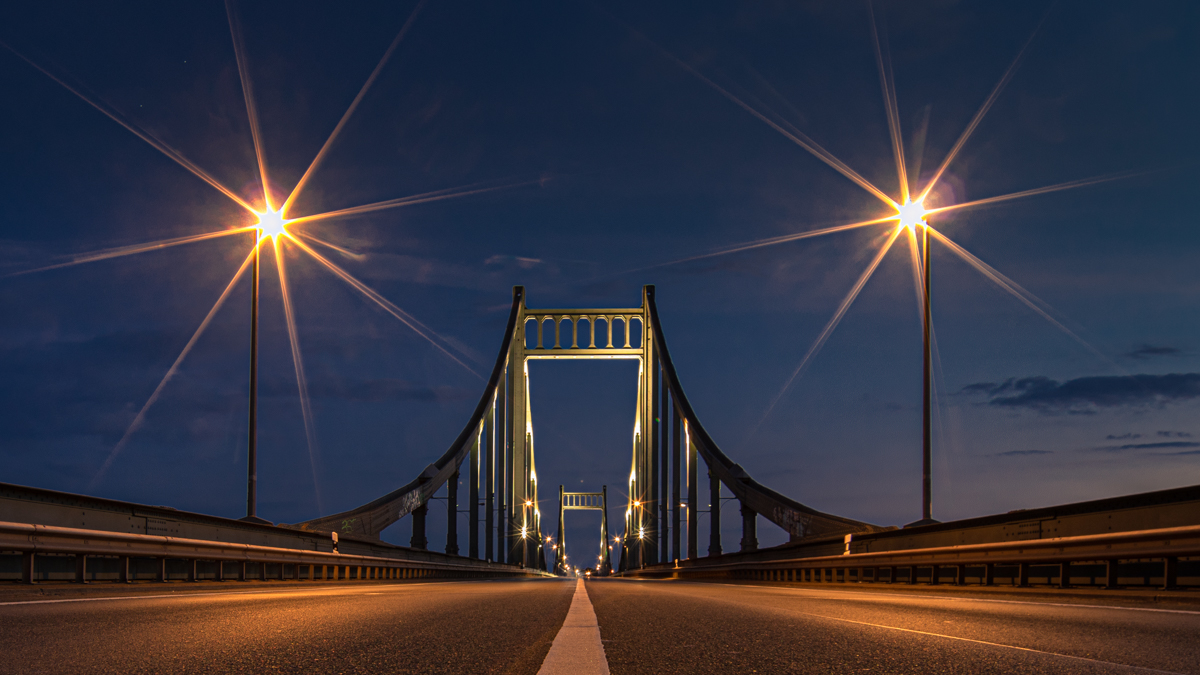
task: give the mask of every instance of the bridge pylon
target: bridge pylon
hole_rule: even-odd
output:
[[[543,359],[628,359],[638,361],[638,391],[632,431],[632,450],[623,533],[611,541],[621,552],[618,569],[625,570],[699,557],[699,514],[709,513],[709,556],[721,555],[720,510],[722,487],[739,501],[743,527],[742,551],[757,548],[757,519],[760,515],[786,531],[790,540],[876,531],[884,528],[817,511],[760,484],[721,451],[700,422],[681,385],[664,337],[653,286],[644,286],[640,308],[540,309],[527,307],[524,286],[514,286],[512,307],[501,347],[482,396],[469,421],[445,453],[410,483],[356,509],[298,524],[298,528],[372,537],[404,516],[413,515],[413,548],[426,548],[425,525],[426,504],[443,485],[458,480],[461,465],[469,460],[469,553],[479,557],[480,523],[484,532],[483,558],[530,568],[547,569],[539,500],[529,388],[529,361]],[[708,509],[701,509],[698,464],[703,459],[710,488]],[[457,489],[447,490],[447,515],[457,523]],[[458,552],[456,525],[448,528],[447,552]],[[608,531],[600,555],[610,567]],[[560,491],[559,509],[566,495]]]

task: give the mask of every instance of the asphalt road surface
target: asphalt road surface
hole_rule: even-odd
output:
[[[378,583],[278,587],[205,584],[200,592],[170,594],[165,586],[140,586],[127,597],[98,598],[99,585],[80,598],[53,601],[21,599],[0,603],[0,673],[538,673],[573,603],[591,603],[610,673],[1077,673],[1200,672],[1200,611],[1106,606],[1009,597],[986,599],[839,588],[707,584],[661,581],[594,580],[581,595],[569,580],[421,583]],[[555,652],[566,652],[574,642],[563,639]]]

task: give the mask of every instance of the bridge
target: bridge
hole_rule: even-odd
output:
[[[15,583],[0,588],[0,614],[8,627],[0,641],[16,670],[94,670],[111,661],[125,670],[253,669],[454,672],[806,672],[818,670],[1112,671],[1200,672],[1200,641],[1178,638],[1200,632],[1200,486],[901,528],[879,526],[819,511],[761,484],[716,445],[688,400],[668,348],[653,286],[645,286],[638,308],[535,309],[518,285],[493,369],[472,415],[441,457],[402,486],[355,509],[295,524],[230,519],[14,485],[0,485],[0,573]],[[539,359],[628,359],[638,362],[638,391],[631,429],[629,478],[618,533],[609,532],[607,485],[593,492],[539,491],[528,362]],[[597,563],[585,570],[567,563],[564,520],[574,509],[602,512]],[[719,505],[723,488],[739,502],[742,536],[735,548],[722,541]],[[448,513],[444,551],[432,550],[425,518],[440,493]],[[760,518],[787,534],[788,543],[760,549],[757,532]],[[380,534],[404,518],[412,520],[409,546],[387,544]],[[541,509],[551,503],[559,518],[555,539]],[[706,550],[702,551],[698,513],[710,513]],[[466,506],[467,532],[458,532],[458,514]],[[115,633],[77,628],[111,624]]]

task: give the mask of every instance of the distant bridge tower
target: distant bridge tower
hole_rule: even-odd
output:
[[[611,557],[611,545],[609,539],[607,500],[607,486],[602,486],[602,492],[565,492],[560,484],[559,495],[558,526],[558,540],[555,546],[555,559],[554,572],[566,574],[567,570],[565,546],[565,510],[596,510],[601,512],[600,551],[595,568],[598,574],[608,574],[612,572]]]

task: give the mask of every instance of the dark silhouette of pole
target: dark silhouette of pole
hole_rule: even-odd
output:
[[[256,437],[257,407],[258,323],[260,243],[261,231],[255,230],[255,244],[252,277],[251,340],[249,402],[248,459],[247,520],[257,520],[256,508],[257,494],[257,460]]]
[[[931,444],[932,440],[931,411],[931,304],[930,283],[931,275],[930,238],[927,224],[923,229],[923,274],[924,278],[923,331],[923,475],[922,520],[932,521],[931,462]]]

